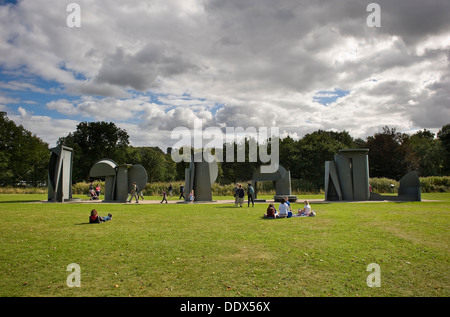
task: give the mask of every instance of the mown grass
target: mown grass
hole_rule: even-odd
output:
[[[45,195],[0,195],[0,296],[171,296],[262,296],[288,296],[449,296],[449,210],[450,194],[423,194],[422,198],[436,201],[397,203],[382,202],[313,204],[318,217],[269,220],[261,218],[267,204],[257,204],[253,207],[236,208],[229,204],[151,204],[112,204],[100,203],[66,204],[33,202],[47,199]],[[66,269],[70,263],[78,263],[81,268],[81,288],[69,288],[66,283],[69,273]],[[375,262],[381,267],[381,287],[368,287],[366,281],[368,274],[367,265]],[[95,207],[101,215],[113,213],[112,221],[101,224],[88,224],[89,211]],[[293,204],[294,209],[300,208],[301,203]],[[301,200],[315,197],[302,196]]]

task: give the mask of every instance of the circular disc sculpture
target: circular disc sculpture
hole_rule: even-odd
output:
[[[90,171],[90,178],[105,178],[105,189],[104,187],[105,197],[104,201],[111,201],[126,202],[130,188],[133,182],[135,181],[140,190],[144,189],[147,183],[148,179],[147,173],[145,169],[142,165],[138,164],[133,165],[129,164],[125,164],[117,165],[112,159],[102,159],[93,166]]]

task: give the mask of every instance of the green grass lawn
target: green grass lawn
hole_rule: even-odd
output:
[[[0,202],[0,296],[169,296],[222,296],[226,297],[251,296],[271,297],[338,296],[450,296],[449,252],[450,194],[422,194],[422,198],[439,201],[396,203],[383,202],[311,204],[318,217],[269,220],[261,218],[268,204],[256,204],[254,208],[236,208],[230,204],[127,204],[86,203],[78,204],[39,203],[32,202],[46,199],[45,195],[12,195],[1,194]],[[80,264],[81,271],[81,287],[68,288],[66,281],[69,274],[66,267],[72,263]],[[366,280],[370,273],[366,268],[371,262],[380,265],[381,287],[368,287]],[[96,208],[100,215],[113,214],[112,221],[100,224],[87,224],[91,208]],[[298,203],[292,206],[297,209],[302,205]]]

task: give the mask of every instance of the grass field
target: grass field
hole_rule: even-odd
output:
[[[311,204],[318,217],[269,220],[261,218],[268,204],[257,204],[253,207],[237,208],[230,204],[115,204],[97,203],[65,204],[32,202],[46,199],[46,195],[0,195],[0,297],[74,296],[133,296],[248,297],[361,296],[433,296],[446,297],[450,295],[449,253],[450,194],[442,194],[423,194],[422,199],[431,201],[399,203],[384,202]],[[80,264],[81,271],[81,287],[68,288],[66,280],[70,273],[66,267],[72,263]],[[366,280],[370,273],[367,268],[373,262],[380,266],[381,287],[368,287]],[[100,215],[113,214],[113,220],[100,224],[87,224],[91,208],[96,208]],[[302,206],[298,203],[292,205],[295,210]],[[324,198],[319,195],[302,198]]]

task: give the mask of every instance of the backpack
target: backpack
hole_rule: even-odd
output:
[[[254,188],[250,186],[249,189],[249,194],[254,194]]]

